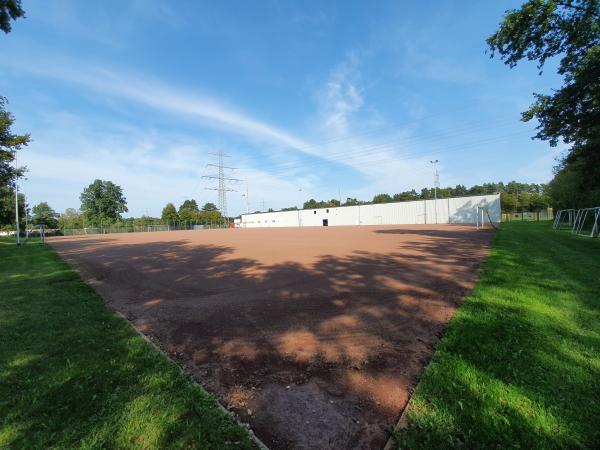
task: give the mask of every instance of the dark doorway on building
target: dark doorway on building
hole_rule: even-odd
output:
[[[323,219],[322,222],[323,222],[323,226],[328,226],[328,219]]]

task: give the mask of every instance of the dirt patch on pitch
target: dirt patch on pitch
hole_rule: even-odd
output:
[[[422,369],[431,358],[432,348],[457,307],[478,278],[479,266],[488,253],[492,233],[477,232],[473,227],[444,225],[440,226],[411,226],[245,229],[143,233],[52,239],[50,244],[84,274],[111,305],[174,358],[180,361],[204,386],[244,420],[249,422],[258,436],[273,449],[304,448],[382,448],[388,436],[386,430],[397,422]]]

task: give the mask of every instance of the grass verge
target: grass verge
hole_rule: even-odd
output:
[[[220,409],[214,399],[136,333],[127,322],[110,311],[99,296],[49,247],[29,244],[17,248],[12,241],[0,240],[0,448],[200,448],[205,449],[254,448],[248,432]]]
[[[438,343],[432,363],[425,371],[411,401],[407,416],[408,428],[398,433],[399,448],[409,449],[426,448],[600,448],[600,240],[574,236],[567,232],[554,232],[548,223],[516,223],[502,224],[494,240],[491,256],[484,265],[480,281],[468,299],[451,320],[444,338]]]

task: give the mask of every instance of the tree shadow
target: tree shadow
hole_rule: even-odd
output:
[[[259,436],[274,448],[372,448],[383,445],[387,437],[386,427],[395,423],[448,320],[475,282],[480,264],[487,254],[490,235],[468,231],[415,230],[399,239],[392,230],[376,230],[389,236],[389,252],[357,251],[316,256],[310,263],[293,260],[268,264],[239,251],[238,244],[222,245],[202,244],[183,239],[132,244],[124,240],[59,240],[52,244],[86,276],[115,309],[124,314],[133,324],[191,372],[207,388],[244,419],[249,421]]]

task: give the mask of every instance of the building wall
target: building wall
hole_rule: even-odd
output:
[[[325,208],[250,214],[242,214],[239,226],[248,228],[267,227],[323,226],[323,219],[328,220],[328,226],[355,225],[430,224],[441,223],[476,223],[477,207],[487,208],[493,222],[500,222],[501,215],[499,194],[489,195],[418,201]]]

